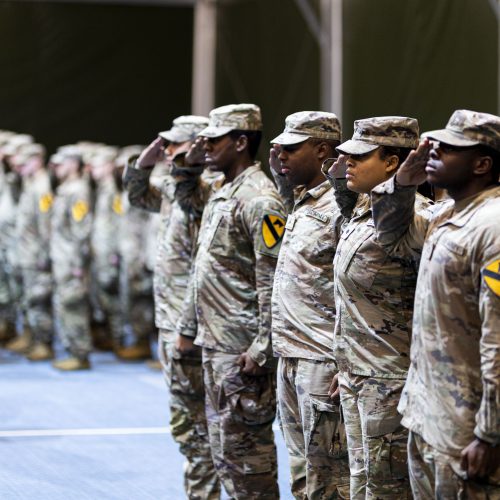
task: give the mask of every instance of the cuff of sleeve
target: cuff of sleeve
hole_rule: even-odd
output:
[[[260,350],[254,345],[252,344],[247,351],[247,353],[259,366],[263,366],[266,362],[267,360],[267,356]]]
[[[182,333],[179,333],[180,336],[191,339],[195,339],[196,338],[196,334],[193,332],[189,330],[183,330]]]
[[[198,176],[202,174],[204,170],[204,166],[192,166],[188,167],[179,165],[174,163],[171,174],[174,176],[187,177],[191,177]]]
[[[499,446],[500,442],[498,435],[493,436],[492,434],[484,433],[477,425],[474,430],[474,435],[479,439],[489,444],[494,447]]]

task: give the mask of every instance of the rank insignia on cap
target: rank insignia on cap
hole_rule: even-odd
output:
[[[123,213],[123,208],[122,201],[120,195],[115,195],[114,200],[113,198],[113,203],[112,207],[114,212],[118,215],[122,215]]]
[[[277,245],[281,241],[283,234],[285,230],[285,220],[281,217],[274,215],[265,215],[263,220],[262,227],[262,232],[263,240],[267,248],[271,249]]]
[[[492,292],[499,296],[500,296],[500,258],[486,266],[482,271],[483,279]]]
[[[82,201],[77,201],[72,207],[72,213],[73,219],[77,222],[79,222],[83,220],[87,214],[89,210],[88,205],[86,202]]]
[[[46,194],[40,197],[39,202],[39,208],[40,212],[45,213],[47,213],[50,209],[53,203],[53,196],[49,193]]]

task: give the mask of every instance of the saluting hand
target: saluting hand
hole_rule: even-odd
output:
[[[431,149],[432,149],[432,144],[426,137],[419,145],[416,150],[412,151],[397,171],[396,178],[397,183],[402,186],[410,186],[408,185],[416,186],[421,184],[426,181],[427,175],[425,170]]]
[[[331,166],[328,171],[331,176],[338,179],[345,179],[346,175],[346,172],[348,155],[339,154],[335,162]]]
[[[142,168],[152,167],[162,159],[164,155],[165,144],[165,140],[158,136],[153,142],[142,151],[137,161],[137,167]]]
[[[280,149],[280,145],[276,144],[272,144],[274,145],[270,148],[269,163],[270,168],[275,172],[279,174],[281,174],[281,163],[279,159]]]
[[[200,165],[205,163],[205,158],[204,141],[203,137],[198,137],[191,145],[185,157],[185,161],[187,165],[191,166],[196,165]]]

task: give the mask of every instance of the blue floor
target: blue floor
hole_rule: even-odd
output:
[[[63,374],[53,369],[49,363],[32,363],[0,349],[0,500],[112,500],[168,500],[185,498],[182,485],[182,457],[168,432],[168,393],[160,372],[153,371],[144,364],[120,364],[111,354],[97,353],[91,359],[93,370]],[[281,499],[292,499],[288,484],[288,465],[285,447],[280,434],[276,432],[278,449]]]

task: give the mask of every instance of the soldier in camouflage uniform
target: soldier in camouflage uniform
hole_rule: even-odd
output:
[[[95,155],[90,161],[91,174],[97,186],[96,191],[91,237],[91,257],[92,285],[95,292],[95,299],[97,303],[97,309],[103,316],[100,322],[105,324],[109,333],[107,338],[111,337],[112,345],[116,351],[122,346],[124,338],[124,327],[122,305],[119,292],[120,259],[119,254],[119,240],[117,236],[117,229],[120,225],[123,214],[121,200],[121,192],[118,188],[114,175],[116,154],[111,150],[103,150]]]
[[[32,333],[31,343],[27,355],[28,360],[41,361],[53,358],[52,343],[54,333],[52,315],[52,279],[50,261],[50,225],[53,196],[48,173],[44,166],[45,148],[39,144],[31,144],[21,149],[20,157],[16,159],[20,164],[19,171],[23,179],[23,188],[19,201],[16,225],[18,258],[22,274],[26,315],[26,320]]]
[[[403,425],[410,430],[408,453],[411,484],[415,499],[441,498],[446,499],[500,499],[500,275],[500,116],[459,109],[453,114],[445,129],[426,133],[427,138],[402,167],[394,180],[377,187],[372,196],[378,215],[375,219],[379,241],[393,254],[423,247],[416,291],[410,369],[399,407]],[[435,207],[430,221],[413,210],[416,187],[426,180],[434,186],[446,189],[451,199]]]
[[[90,369],[89,356],[91,349],[91,340],[89,326],[89,303],[88,299],[89,287],[89,243],[92,220],[90,209],[91,198],[88,180],[82,176],[83,163],[80,151],[73,147],[66,147],[60,151],[61,158],[55,165],[55,174],[60,183],[56,191],[52,210],[51,225],[52,231],[50,249],[55,290],[54,305],[58,331],[63,345],[69,354],[68,358],[53,362],[53,367],[62,370]]]
[[[23,312],[22,303],[22,277],[19,265],[16,236],[16,222],[18,203],[22,187],[21,177],[16,167],[16,156],[22,147],[33,143],[33,137],[23,134],[15,134],[9,138],[7,143],[2,148],[1,154],[2,162],[0,176],[0,318],[1,322],[0,329],[5,340],[16,335],[16,322]],[[16,353],[25,353],[29,348],[31,341],[31,335],[25,323],[23,334],[7,342],[6,348]]]
[[[356,120],[353,138],[336,148],[342,155],[337,163],[346,167],[346,171],[339,171],[337,176],[346,178],[335,183],[337,201],[342,205],[341,194],[345,188],[360,194],[350,216],[342,206],[347,219],[343,228],[334,261],[334,280],[337,315],[334,336],[334,355],[339,365],[338,381],[346,428],[351,472],[351,499],[379,498],[400,500],[411,496],[407,465],[406,443],[408,432],[402,425],[397,406],[408,371],[412,314],[418,264],[420,252],[412,251],[392,257],[388,256],[386,248],[378,241],[374,227],[372,207],[369,194],[375,186],[393,176],[410,151],[418,145],[418,124],[416,119],[390,116]],[[415,210],[424,217],[429,215],[430,201],[419,195],[415,201]]]
[[[279,357],[277,393],[280,423],[290,457],[292,491],[296,499],[349,498],[349,470],[345,437],[340,421],[340,406],[329,398],[328,392],[331,380],[338,370],[332,354],[332,326],[335,320],[332,263],[337,243],[337,238],[343,218],[334,198],[333,189],[322,173],[322,162],[335,154],[335,147],[340,144],[341,132],[340,124],[335,114],[323,112],[298,112],[287,117],[284,132],[273,140],[270,162],[281,196],[287,199],[291,189],[284,190],[284,182],[294,189],[288,203],[289,213],[275,273],[272,300],[272,332],[273,352]]]
[[[159,190],[149,183],[154,164],[163,158],[163,150],[171,168],[178,169],[183,167],[185,153],[199,132],[208,124],[208,118],[196,116],[182,116],[174,120],[172,129],[161,134],[141,155],[137,161],[132,161],[127,168],[124,179],[132,205],[160,213],[164,217],[161,237],[158,241],[157,259],[154,273],[155,293],[155,322],[160,331],[159,338],[159,354],[165,378],[170,391],[170,425],[172,434],[186,459],[184,470],[184,483],[187,497],[191,499],[219,499],[220,488],[210,451],[204,405],[204,391],[200,348],[190,346],[183,354],[175,347],[175,326],[180,315],[187,287],[192,258],[201,218],[201,213],[183,211],[174,197],[174,186],[172,176],[166,176]]]
[[[278,494],[276,452],[272,428],[275,412],[275,364],[272,357],[271,338],[271,296],[274,271],[284,223],[284,208],[275,188],[254,159],[260,142],[262,126],[259,107],[250,104],[224,106],[210,111],[210,125],[201,132],[198,142],[205,150],[204,160],[212,170],[224,173],[225,178],[209,184],[201,180],[199,170],[186,174],[177,186],[176,197],[187,211],[205,203],[192,276],[192,292],[185,304],[186,314],[178,324],[178,332],[185,337],[196,335],[196,344],[203,348],[203,366],[206,397],[206,411],[212,456],[218,473],[226,490],[232,498],[256,499],[277,498]]]

